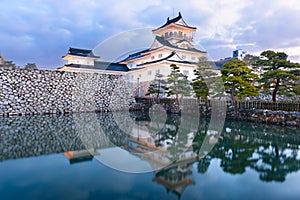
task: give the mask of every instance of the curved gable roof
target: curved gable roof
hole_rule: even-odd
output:
[[[167,22],[163,25],[158,28],[153,30],[154,31],[165,27],[171,24],[175,24],[181,26],[187,27],[192,29],[196,29],[196,27],[192,27],[187,25],[187,24],[183,19],[181,14],[179,11],[179,15],[176,17],[172,19],[169,19],[169,17],[167,18]],[[180,21],[181,19],[183,23],[183,24],[184,25],[180,24],[175,23]]]
[[[163,45],[169,47],[181,50],[196,52],[206,53],[206,51],[204,51],[194,48],[187,49],[178,47],[173,45],[162,37],[158,36],[157,35],[155,39]]]
[[[93,50],[86,49],[82,49],[70,47],[68,51],[67,55],[71,55],[85,57],[96,58],[100,58],[99,56],[95,56],[93,52],[91,51]]]

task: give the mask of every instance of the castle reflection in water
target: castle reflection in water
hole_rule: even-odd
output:
[[[162,185],[169,191],[181,196],[187,187],[196,183],[192,168],[196,165],[198,173],[205,173],[209,167],[212,159],[220,159],[220,166],[224,172],[232,174],[244,174],[247,167],[259,174],[259,180],[267,182],[284,182],[288,174],[299,171],[300,167],[300,136],[295,133],[297,129],[242,122],[230,121],[225,122],[223,130],[219,136],[211,135],[207,138],[210,128],[208,119],[198,119],[192,116],[168,115],[161,115],[159,119],[153,120],[153,116],[143,113],[88,113],[57,116],[53,115],[47,116],[29,116],[0,118],[0,161],[58,153],[63,153],[70,160],[70,164],[75,164],[79,162],[90,161],[96,158],[101,160],[101,149],[108,150],[118,148],[129,153],[131,157],[137,158],[142,162],[147,162],[150,168],[141,170],[153,171],[153,177],[152,181]],[[203,143],[207,140],[212,142],[214,146],[210,152],[203,152]],[[197,128],[193,125],[197,119]]]

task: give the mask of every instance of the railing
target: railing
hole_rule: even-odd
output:
[[[230,107],[230,106],[239,109],[265,109],[270,110],[293,111],[300,112],[300,101],[280,101],[276,102],[268,101],[226,101],[227,106]],[[200,100],[200,105],[205,105],[205,101],[204,100]],[[211,105],[211,101],[208,101],[209,105],[210,107]]]
[[[194,105],[198,103],[198,104],[203,106],[205,105],[210,106],[214,105],[215,106],[225,106],[224,103],[229,109],[229,107],[237,109],[265,109],[270,110],[287,111],[291,111],[300,112],[300,101],[280,101],[276,102],[266,101],[231,101],[211,100],[206,101],[204,100],[198,100],[194,98],[185,98],[178,101],[182,105]],[[136,102],[139,103],[175,103],[176,101],[175,99],[167,98],[136,98]]]
[[[136,97],[135,99],[137,103],[175,103],[175,99],[167,98],[160,98],[144,97]]]

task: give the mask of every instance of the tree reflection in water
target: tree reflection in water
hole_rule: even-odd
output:
[[[183,158],[178,155],[178,148],[183,147],[188,143],[189,138],[188,134],[192,131],[187,129],[185,133],[178,133],[178,128],[182,119],[180,115],[168,115],[166,122],[162,129],[158,133],[159,137],[155,140],[155,146],[162,146],[167,144],[169,150],[174,157],[174,162],[170,165],[160,170],[156,171],[154,181],[165,186],[167,191],[171,191],[180,197],[182,193],[187,186],[196,182],[193,178],[192,171],[192,164],[195,163],[197,167],[198,173],[206,173],[212,160],[216,159],[220,159],[220,166],[223,171],[232,175],[245,173],[247,169],[255,170],[259,175],[261,181],[270,181],[283,182],[288,174],[300,170],[300,152],[299,150],[300,136],[296,134],[296,129],[276,126],[269,126],[264,124],[260,124],[232,121],[227,121],[224,126],[221,136],[212,150],[205,157],[201,154],[200,149],[209,129],[210,120],[206,119],[199,119],[199,127],[192,142],[192,150],[197,156],[192,156]],[[143,113],[135,120],[149,120]]]
[[[167,148],[167,159],[172,162],[162,170],[156,169],[155,176],[161,178],[165,174],[170,177],[191,167],[194,162],[199,173],[206,173],[212,160],[218,159],[222,170],[227,173],[234,174],[244,174],[248,168],[258,173],[260,180],[281,182],[285,181],[288,174],[299,171],[300,165],[300,136],[297,132],[297,128],[292,128],[234,121],[226,121],[221,134],[212,150],[205,155],[201,150],[201,146],[209,131],[210,120],[199,118],[198,128],[191,127],[198,119],[193,116],[167,115],[165,120],[158,120],[151,122],[153,116],[143,113],[130,113],[130,122],[135,124],[124,123],[122,127],[127,130],[132,127],[136,130],[148,130],[152,139],[148,141],[154,146],[153,152],[160,148]],[[114,145],[120,147],[128,146],[138,134],[134,133],[130,135],[121,129],[114,116],[110,113],[90,113],[86,114],[77,114],[61,116],[32,116],[0,118],[0,161],[57,153],[82,150],[87,147],[83,139],[89,141],[90,149],[106,148]],[[95,123],[101,128],[101,133],[95,133]],[[124,116],[120,112],[119,121],[124,121]],[[186,172],[187,176],[191,178],[192,174]]]
[[[299,170],[300,166],[299,148],[300,136],[296,134],[296,129],[276,126],[269,126],[262,124],[256,124],[243,122],[227,121],[224,126],[221,138],[210,153],[203,159],[198,161],[198,173],[205,173],[212,159],[221,159],[220,166],[224,172],[232,174],[241,174],[245,172],[246,168],[250,168],[259,173],[260,180],[269,182],[272,181],[283,182],[288,174]],[[194,150],[197,152],[199,144],[201,144],[206,130],[202,128],[199,130],[194,142]],[[207,120],[201,120],[202,127],[205,127],[208,122]]]

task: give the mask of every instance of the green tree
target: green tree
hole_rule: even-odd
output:
[[[291,72],[291,69],[296,69],[300,65],[297,63],[293,63],[287,60],[288,55],[283,52],[276,52],[269,50],[260,53],[265,59],[259,59],[255,64],[259,66],[263,66],[265,71],[262,75],[261,83],[262,82],[263,89],[272,90],[272,99],[275,103],[277,99],[277,94],[292,95],[296,93],[293,89],[296,83],[297,76]]]
[[[296,82],[294,86],[293,87],[293,92],[294,92],[296,96],[300,96],[300,69],[295,69],[297,70],[292,70],[291,73],[296,76]]]
[[[215,82],[212,78],[218,75],[217,74],[217,73],[212,71],[212,69],[211,65],[208,61],[206,57],[200,57],[197,65],[197,69],[194,70],[194,73],[196,77],[191,84],[195,93],[196,97],[199,99],[201,98],[206,100],[207,101],[209,94],[210,94],[208,85],[214,84],[212,83]]]
[[[296,76],[296,83],[294,87],[293,88],[293,92],[297,95],[295,96],[300,96],[300,69],[295,69],[297,70],[293,70],[290,72]]]
[[[297,96],[300,96],[300,84],[298,84],[294,86],[293,89],[293,90]]]
[[[194,73],[196,77],[191,84],[195,93],[195,94],[198,99],[201,98],[206,100],[206,105],[207,103],[208,97],[213,98],[222,97],[224,94],[224,85],[221,77],[219,76],[217,72],[213,70],[215,64],[212,62],[208,61],[206,57],[200,57],[197,65],[198,67],[194,71]]]
[[[1,65],[0,66],[3,67],[11,67],[16,68],[17,67],[15,63],[12,62],[14,61],[6,61]]]
[[[171,69],[171,73],[168,76],[167,80],[168,88],[168,96],[170,96],[175,95],[176,101],[178,104],[179,95],[181,95],[181,99],[184,96],[188,96],[192,95],[190,93],[191,90],[189,82],[187,79],[187,76],[181,73],[179,67],[174,64],[172,64],[170,65]]]
[[[167,90],[168,89],[166,85],[166,81],[163,79],[163,75],[158,73],[156,73],[155,76],[155,78],[150,85],[148,89],[148,93],[147,91],[146,96],[150,96],[151,94],[155,94],[157,99],[158,98],[159,98],[161,94],[164,94]]]
[[[244,57],[243,61],[248,65],[246,66],[252,66],[256,64],[256,63],[259,59],[259,57],[257,56],[252,55],[248,54]]]
[[[225,89],[227,93],[231,94],[231,97],[232,101],[235,101],[237,96],[238,99],[242,99],[244,97],[252,96],[256,96],[260,93],[258,93],[258,89],[252,85],[252,82],[258,78],[257,74],[253,74],[251,69],[247,67],[246,63],[244,61],[236,60],[238,59],[234,59],[229,62],[225,63],[221,71]]]
[[[200,80],[196,80],[198,79],[194,80],[191,84],[195,93],[195,95],[198,99],[202,99],[207,100],[209,95],[209,89],[207,85],[204,81]]]
[[[37,67],[35,63],[27,63],[24,68],[25,69],[29,70],[33,69],[37,69]]]

